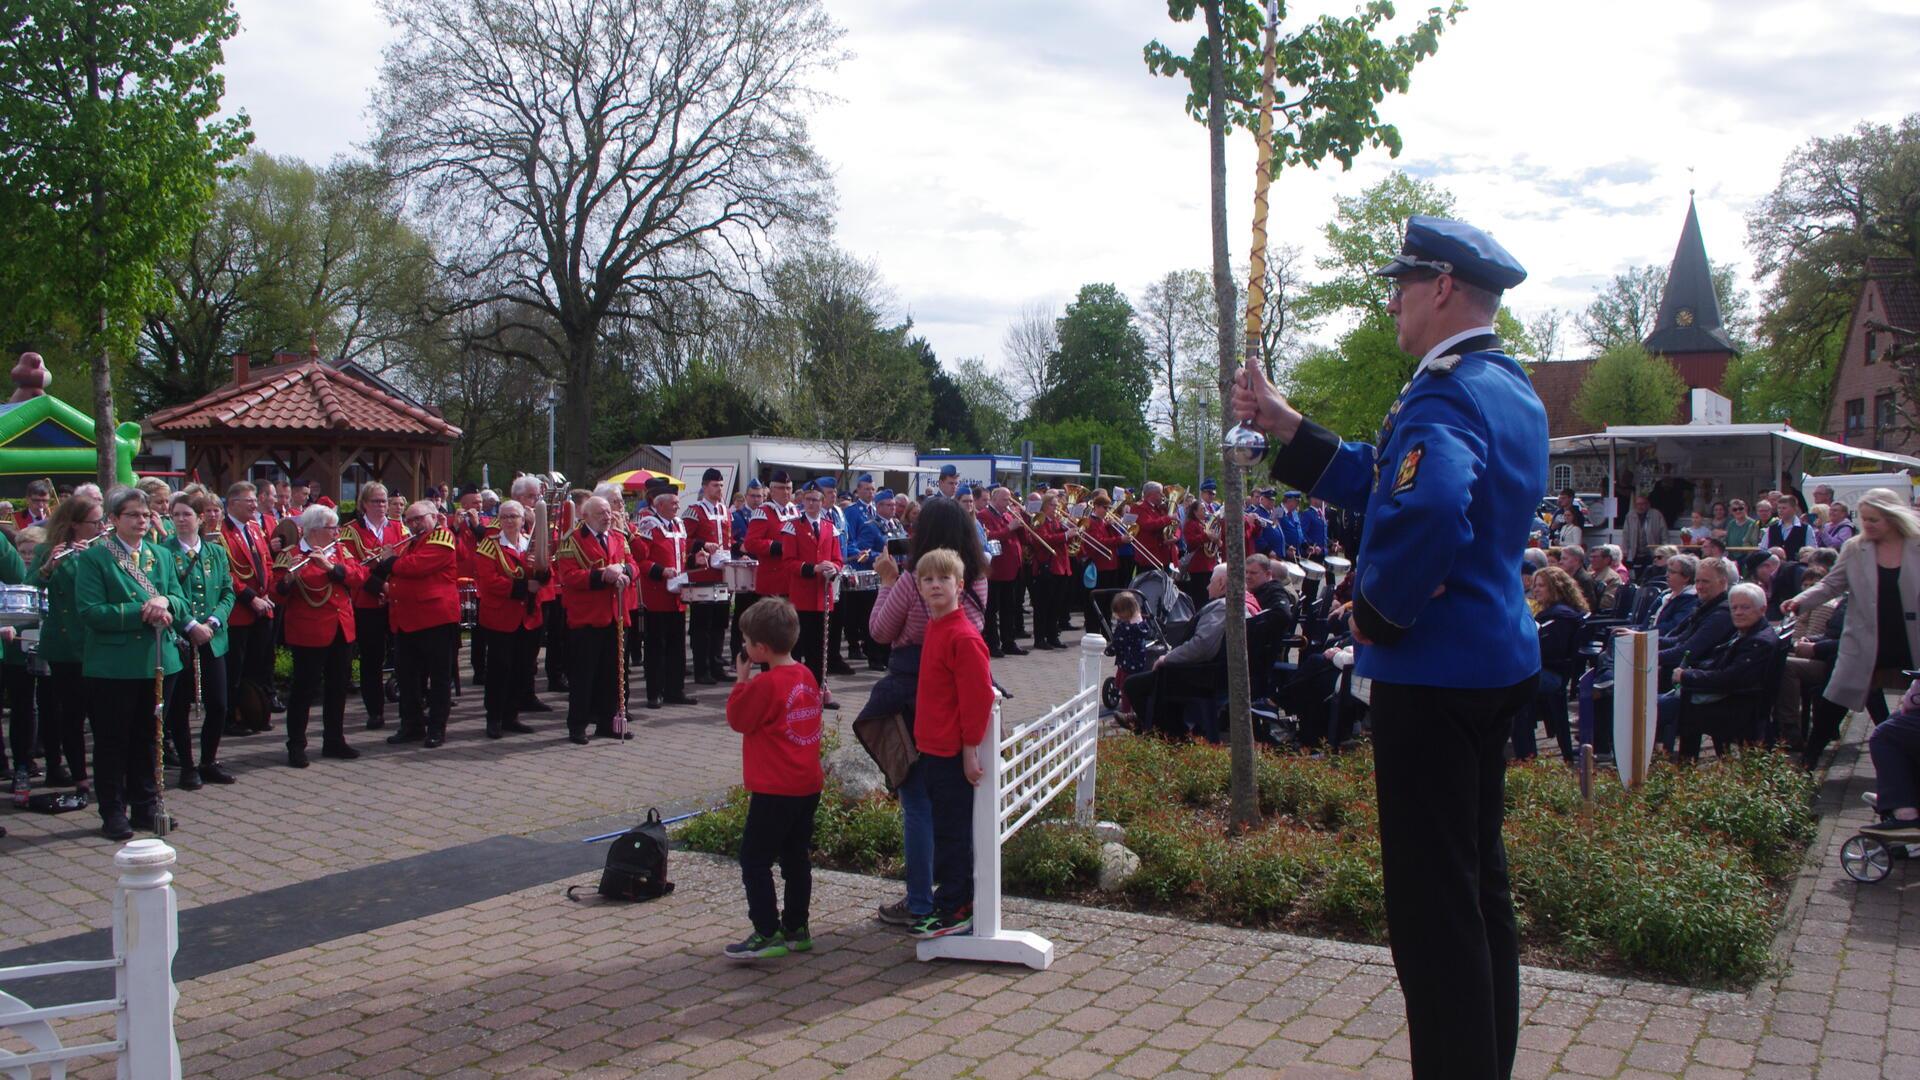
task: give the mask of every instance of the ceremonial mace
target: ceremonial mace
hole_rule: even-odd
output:
[[[1277,61],[1277,27],[1279,16],[1279,0],[1269,0],[1267,25],[1265,32],[1262,82],[1258,124],[1257,155],[1247,311],[1246,315],[1245,364],[1250,367],[1261,362],[1260,349],[1264,309],[1269,197],[1272,168],[1272,119]],[[1243,421],[1227,432],[1224,449],[1226,461],[1242,468],[1249,468],[1263,460],[1267,450],[1267,438],[1248,421]]]
[[[153,833],[164,838],[170,831],[171,822],[164,805],[164,716],[165,710],[163,650],[166,632],[166,627],[155,625],[155,662],[154,691],[155,702],[154,774],[156,787],[153,811]]]

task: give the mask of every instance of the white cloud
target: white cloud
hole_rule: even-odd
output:
[[[1745,267],[1745,213],[1775,182],[1784,156],[1807,139],[1901,116],[1920,98],[1920,69],[1896,59],[1920,52],[1920,17],[1907,0],[1723,0],[1581,6],[1532,0],[1476,0],[1402,95],[1381,106],[1406,141],[1401,159],[1365,153],[1351,172],[1293,170],[1274,185],[1272,236],[1314,249],[1335,195],[1355,193],[1396,167],[1413,169],[1454,191],[1460,214],[1498,234],[1533,274],[1510,298],[1520,312],[1585,306],[1593,286],[1626,267],[1668,260],[1693,186],[1710,256]],[[816,141],[838,175],[838,242],[875,262],[943,359],[997,354],[1003,328],[1027,301],[1065,302],[1084,283],[1109,280],[1133,295],[1166,270],[1209,263],[1205,130],[1182,112],[1183,85],[1147,73],[1140,48],[1154,37],[1188,48],[1200,29],[1169,23],[1158,0],[976,0],[969,4],[842,0],[829,4],[854,55],[824,87],[839,99],[814,120]],[[252,113],[260,149],[321,161],[367,140],[365,107],[387,31],[370,0],[238,0],[244,32],[229,48],[228,103]],[[1235,262],[1246,259],[1252,140],[1241,134],[1229,149],[1230,240]]]

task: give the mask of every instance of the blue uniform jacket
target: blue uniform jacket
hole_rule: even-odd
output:
[[[1454,688],[1506,688],[1533,677],[1540,669],[1538,634],[1517,573],[1541,483],[1548,474],[1546,413],[1523,370],[1489,335],[1463,341],[1456,357],[1443,358],[1415,376],[1388,414],[1377,444],[1343,443],[1332,431],[1310,421],[1273,457],[1273,475],[1337,506],[1363,509],[1368,523],[1355,560],[1354,620],[1374,643],[1356,649],[1357,674],[1389,683]]]
[[[859,549],[860,537],[863,527],[874,515],[869,510],[869,506],[856,499],[842,511],[846,530],[843,534],[843,558],[851,562],[854,554]]]
[[[1276,517],[1276,528],[1281,535],[1283,546],[1277,550],[1284,556],[1289,548],[1298,549],[1297,554],[1304,555],[1305,536],[1299,514],[1282,511]]]
[[[870,570],[880,555],[886,552],[886,536],[882,526],[882,519],[875,517],[863,521],[857,536],[849,541],[846,562],[851,569]]]
[[[742,505],[731,512],[731,528],[730,535],[732,539],[733,555],[738,557],[754,512],[746,506]]]
[[[1326,521],[1318,511],[1310,506],[1299,511],[1299,521],[1305,544],[1319,547],[1324,553],[1328,548],[1328,533]]]

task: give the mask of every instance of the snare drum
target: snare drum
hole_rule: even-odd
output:
[[[38,587],[30,585],[0,585],[0,612],[15,614],[37,614],[44,613],[46,609],[45,592]]]
[[[1279,568],[1286,574],[1286,587],[1297,592],[1301,587],[1306,577],[1305,573],[1301,567],[1290,561],[1283,561],[1279,563]]]
[[[1335,555],[1330,555],[1325,558],[1325,566],[1330,575],[1335,579],[1343,577],[1351,570],[1351,561],[1346,557]]]
[[[987,540],[985,543],[986,553],[990,559],[1000,556],[1002,552],[1002,546],[1000,541],[994,540]]]
[[[475,629],[478,625],[479,597],[476,583],[471,578],[460,578],[458,583],[460,602],[460,624],[463,629]]]
[[[1318,582],[1324,580],[1326,573],[1326,567],[1318,562],[1302,559],[1298,564],[1304,575],[1306,580]]]
[[[849,571],[844,576],[846,580],[845,588],[850,591],[877,591],[880,585],[879,573],[875,571]]]
[[[726,585],[707,583],[709,584],[688,585],[681,588],[680,597],[687,603],[723,603],[731,600],[731,592]]]
[[[726,587],[733,592],[744,592],[751,593],[756,591],[758,561],[751,558],[730,559],[722,568]]]

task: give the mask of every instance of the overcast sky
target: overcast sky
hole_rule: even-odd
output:
[[[1775,183],[1784,157],[1806,140],[1920,110],[1920,6],[1912,0],[1629,0],[1603,5],[1551,0],[1477,0],[1414,77],[1410,94],[1386,100],[1381,113],[1405,138],[1400,159],[1369,151],[1350,170],[1290,171],[1273,188],[1271,236],[1315,253],[1335,196],[1354,194],[1400,167],[1452,190],[1461,216],[1494,232],[1532,274],[1508,299],[1519,314],[1584,307],[1596,286],[1628,266],[1669,261],[1694,186],[1709,256],[1747,270],[1745,214]],[[815,118],[815,141],[837,173],[839,244],[878,264],[899,304],[949,365],[964,355],[999,360],[1003,330],[1025,303],[1064,304],[1085,282],[1113,282],[1132,297],[1165,271],[1208,265],[1206,131],[1183,115],[1181,86],[1146,72],[1140,48],[1153,37],[1190,49],[1198,27],[1170,23],[1162,0],[826,0],[852,54],[827,87],[839,100]],[[367,98],[389,30],[372,0],[236,0],[243,28],[228,50],[228,105],[251,114],[257,149],[324,162],[367,141]],[[1234,261],[1247,259],[1253,140],[1243,133],[1233,141],[1228,193]],[[1351,4],[1299,4],[1288,19]]]

